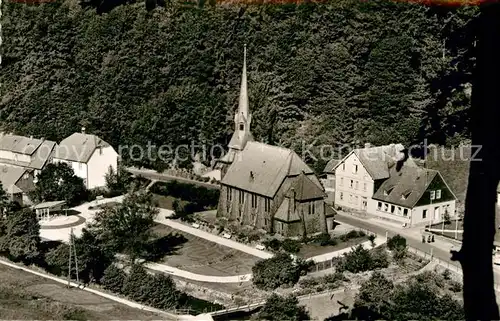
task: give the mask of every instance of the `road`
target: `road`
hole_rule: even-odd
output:
[[[432,251],[433,255],[441,260],[446,262],[461,269],[460,263],[451,260],[450,250],[453,246],[448,243],[448,249],[434,245],[436,243],[422,243],[421,236],[414,233],[408,232],[407,229],[377,224],[377,222],[356,217],[352,215],[337,212],[335,220],[341,223],[352,225],[370,231],[379,235],[385,235],[387,232],[388,238],[398,234],[405,237],[409,246],[422,251],[429,253]],[[500,268],[494,265],[494,273],[495,283],[500,284]],[[441,240],[441,244],[446,243]]]
[[[132,174],[142,176],[149,179],[166,182],[174,180],[180,182],[193,184],[201,186],[212,189],[220,189],[220,186],[218,185],[208,183],[175,176],[159,173],[153,170],[145,169],[140,169],[129,167],[125,169]]]

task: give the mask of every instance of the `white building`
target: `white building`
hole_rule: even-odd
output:
[[[36,182],[36,177],[45,166],[50,162],[55,150],[56,143],[48,140],[9,134],[0,136],[0,165],[23,168],[31,172]]]
[[[53,162],[65,162],[72,168],[75,174],[83,179],[84,183],[88,189],[103,187],[106,185],[105,176],[108,173],[110,166],[116,173],[118,164],[118,155],[112,146],[95,135],[81,133],[75,133],[61,141],[61,142],[56,148]]]
[[[456,197],[438,171],[421,168],[410,158],[405,160],[404,147],[400,144],[393,144],[385,146],[373,147],[368,144],[364,148],[353,150],[343,159],[335,165],[326,165],[327,179],[335,187],[331,189],[335,199],[335,206],[347,209],[365,212],[381,218],[396,222],[406,226],[419,226],[443,221],[446,212],[451,218],[455,216]]]

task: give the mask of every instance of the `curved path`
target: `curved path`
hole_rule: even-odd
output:
[[[76,218],[77,216],[77,220],[71,223],[64,224],[58,225],[40,225],[40,229],[44,229],[48,230],[53,229],[53,230],[58,229],[70,228],[73,227],[78,226],[85,223],[86,221],[87,220],[83,217],[79,215],[75,215]]]
[[[178,222],[168,218],[174,213],[164,209],[159,209],[159,213],[155,221],[162,224],[224,246],[264,259],[273,257],[273,254],[268,252],[259,250],[253,247],[206,232]],[[159,263],[148,262],[144,264],[148,269],[195,281],[214,283],[234,283],[247,282],[251,280],[253,274],[246,274],[230,276],[218,276],[198,274]],[[75,230],[75,235],[79,234],[87,221],[91,221],[96,212],[95,210],[89,210],[88,206],[94,206],[98,203],[101,204],[111,202],[120,202],[124,198],[121,196],[113,198],[106,199],[80,205],[74,209],[80,211],[83,221],[79,224]],[[43,239],[56,240],[67,242],[67,237],[70,229],[65,226],[59,226],[52,229],[44,229],[43,234]],[[342,255],[350,251],[352,247],[308,258],[316,262],[323,262]],[[378,236],[375,240],[376,246],[383,245],[386,241],[385,237]],[[363,247],[371,248],[370,241],[362,243]]]

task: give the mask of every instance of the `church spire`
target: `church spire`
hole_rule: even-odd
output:
[[[238,107],[238,109],[234,116],[235,126],[235,130],[232,138],[229,144],[229,148],[236,150],[243,150],[245,146],[247,141],[253,141],[253,137],[250,130],[251,120],[251,114],[249,110],[249,101],[247,83],[246,58],[246,43],[244,49],[244,57],[242,73],[240,92]]]
[[[238,110],[238,114],[243,116],[246,120],[248,118],[249,108],[249,103],[247,85],[247,81],[246,60],[246,43],[244,46],[244,57],[242,74],[240,92]]]

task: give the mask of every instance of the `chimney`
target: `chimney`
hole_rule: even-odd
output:
[[[254,180],[254,176],[253,171],[250,171],[250,180],[253,181]]]
[[[29,139],[32,140],[33,138],[32,134],[31,136],[30,134]]]
[[[366,148],[370,148],[371,146],[371,144],[369,143],[365,143],[364,147]]]
[[[82,133],[85,134],[85,127],[82,127],[81,130]]]

